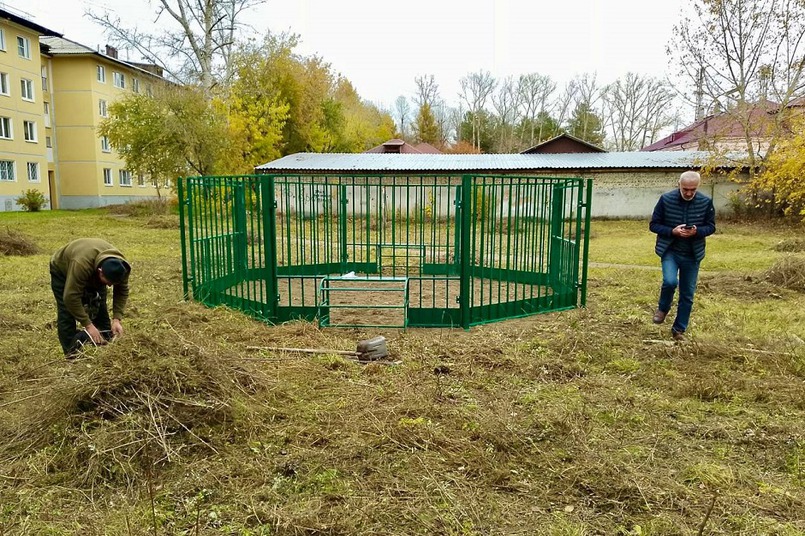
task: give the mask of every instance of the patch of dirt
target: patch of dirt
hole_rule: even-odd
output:
[[[778,299],[783,298],[777,285],[761,275],[745,275],[713,274],[700,277],[697,289],[699,294],[723,295],[728,297],[755,300]]]

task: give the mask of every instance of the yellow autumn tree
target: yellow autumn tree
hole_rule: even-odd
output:
[[[767,157],[765,168],[763,172],[757,176],[750,186],[756,198],[760,204],[768,205],[772,213],[779,213],[805,222],[805,120],[800,119],[792,130],[796,134],[779,142],[777,149]]]

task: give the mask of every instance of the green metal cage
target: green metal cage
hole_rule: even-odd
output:
[[[377,175],[251,175],[239,176],[181,178],[178,183],[185,295],[210,306],[227,305],[273,324],[298,318],[318,321],[321,326],[362,327],[463,327],[585,305],[592,179],[527,176],[464,175],[381,176]]]

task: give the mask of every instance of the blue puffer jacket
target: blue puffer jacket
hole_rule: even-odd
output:
[[[663,194],[656,204],[649,227],[651,231],[657,234],[655,253],[661,258],[674,240],[684,240],[673,236],[672,232],[673,228],[681,224],[695,225],[697,229],[697,235],[688,239],[692,241],[692,247],[696,261],[701,261],[705,255],[705,238],[716,231],[715,212],[712,199],[698,192],[691,201],[685,201],[678,189]]]

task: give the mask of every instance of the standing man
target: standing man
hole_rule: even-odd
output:
[[[662,272],[662,283],[657,310],[652,318],[655,324],[662,324],[670,310],[677,286],[679,287],[677,314],[671,329],[672,337],[676,340],[684,340],[684,334],[688,326],[697,282],[699,266],[705,255],[705,238],[715,232],[715,212],[712,199],[697,191],[702,180],[698,172],[688,171],[681,174],[677,189],[662,195],[655,206],[650,224],[650,230],[657,235],[655,252],[661,258]]]
[[[59,340],[65,355],[71,358],[85,343],[104,344],[109,340],[123,334],[122,320],[129,293],[128,279],[131,268],[121,252],[105,240],[94,238],[80,238],[72,241],[55,252],[50,261],[51,287],[57,304],[57,324]],[[110,321],[106,300],[108,286],[113,286],[113,316]],[[83,327],[81,331],[76,331],[76,321]]]

